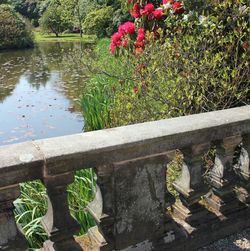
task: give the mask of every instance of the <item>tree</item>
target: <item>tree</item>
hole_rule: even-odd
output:
[[[33,46],[33,42],[31,30],[30,30],[28,25],[24,20],[10,5],[2,4],[0,6],[0,49],[20,48],[31,47]]]
[[[74,2],[75,4],[74,9],[74,13],[76,26],[78,26],[80,30],[80,34],[82,38],[83,24],[85,19],[88,13],[94,10],[96,6],[96,5],[93,1],[91,2],[87,0],[75,0]]]
[[[107,6],[93,11],[91,12],[87,15],[83,25],[84,31],[87,34],[93,34],[98,36],[99,37],[103,37],[111,34],[113,32],[109,30],[110,24],[112,24],[113,16],[113,9],[111,6]]]
[[[61,5],[56,2],[52,4],[48,6],[48,8],[44,13],[41,18],[39,22],[40,25],[44,31],[52,32],[53,33],[58,37],[61,32],[62,34],[62,32],[70,27],[70,23],[68,19],[64,18],[63,13],[63,6]]]

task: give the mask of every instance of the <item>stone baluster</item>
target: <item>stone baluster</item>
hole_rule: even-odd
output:
[[[228,213],[236,209],[239,205],[234,189],[235,185],[235,180],[236,176],[233,167],[233,161],[235,154],[235,150],[238,145],[242,142],[242,137],[238,135],[236,136],[228,137],[216,142],[216,154],[214,162],[214,166],[210,172],[208,180],[212,188],[212,193],[206,198],[208,203],[210,207],[219,212],[223,214]]]
[[[130,250],[131,246],[136,245],[139,250],[152,250],[149,248],[156,248],[155,243],[161,239],[163,244],[175,240],[174,224],[170,220],[166,212],[167,206],[172,205],[172,199],[167,191],[166,182],[166,174],[167,156],[165,154],[144,157],[121,162],[105,167],[98,167],[96,171],[97,175],[97,182],[102,195],[102,213],[99,222],[100,231],[108,243],[102,246],[100,250]]]
[[[14,213],[13,212],[14,208],[13,201],[17,199],[20,195],[20,190],[19,185],[14,185],[6,187],[0,188],[0,250],[13,251],[24,251],[28,248],[28,244],[24,236],[19,229],[15,221]]]
[[[207,212],[199,203],[201,196],[205,195],[209,189],[205,186],[203,176],[205,168],[204,169],[203,160],[204,154],[206,154],[210,147],[210,143],[204,143],[206,144],[194,145],[186,149],[182,149],[183,156],[184,156],[181,176],[174,182],[173,186],[178,192],[180,197],[180,201],[176,203],[174,207],[174,211],[175,215],[192,225],[196,225],[201,223],[200,221],[205,219]]]
[[[74,181],[74,174],[71,172],[59,175],[53,176],[48,176],[44,177],[43,182],[46,187],[48,196],[48,209],[47,213],[42,220],[42,223],[49,237],[49,241],[44,242],[44,251],[53,251],[51,250],[60,251],[78,251],[82,250],[79,244],[74,239],[73,235],[79,232],[80,228],[78,223],[70,214],[68,203],[67,192],[67,186]]]
[[[243,143],[240,150],[240,154],[238,164],[235,169],[236,172],[239,176],[239,183],[236,189],[237,194],[239,199],[241,202],[249,204],[250,202],[250,134],[248,134],[243,136]]]
[[[114,250],[114,234],[113,227],[114,229],[115,206],[115,187],[114,178],[115,180],[114,165],[107,165],[105,166],[100,166],[95,170],[97,175],[97,193],[100,193],[96,195],[97,200],[95,199],[94,203],[95,207],[100,209],[96,209],[90,206],[91,211],[90,212],[95,218],[100,231],[104,239],[99,238],[98,235],[94,238],[101,248],[102,251],[110,250]]]

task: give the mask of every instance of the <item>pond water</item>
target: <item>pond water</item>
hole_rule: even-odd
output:
[[[84,45],[77,43],[40,43],[34,49],[0,52],[0,145],[8,144],[31,140],[65,135],[82,132],[84,124],[84,120],[80,109],[78,106],[77,100],[82,92],[86,81],[86,72],[79,62],[81,54],[87,49]]]

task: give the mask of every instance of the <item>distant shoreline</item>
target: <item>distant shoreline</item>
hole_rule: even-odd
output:
[[[80,34],[74,33],[64,34],[60,34],[59,37],[57,37],[53,34],[44,33],[36,31],[33,31],[34,37],[34,41],[35,43],[42,42],[75,42],[92,43],[96,43],[97,37],[93,35],[83,35],[83,37],[80,37]]]

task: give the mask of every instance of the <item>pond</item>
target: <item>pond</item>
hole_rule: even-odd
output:
[[[40,43],[35,48],[26,50],[10,51],[0,52],[0,145],[9,144],[31,140],[65,135],[83,132],[84,120],[80,109],[77,100],[82,92],[87,78],[86,72],[79,62],[82,53],[89,48],[80,43]]]

